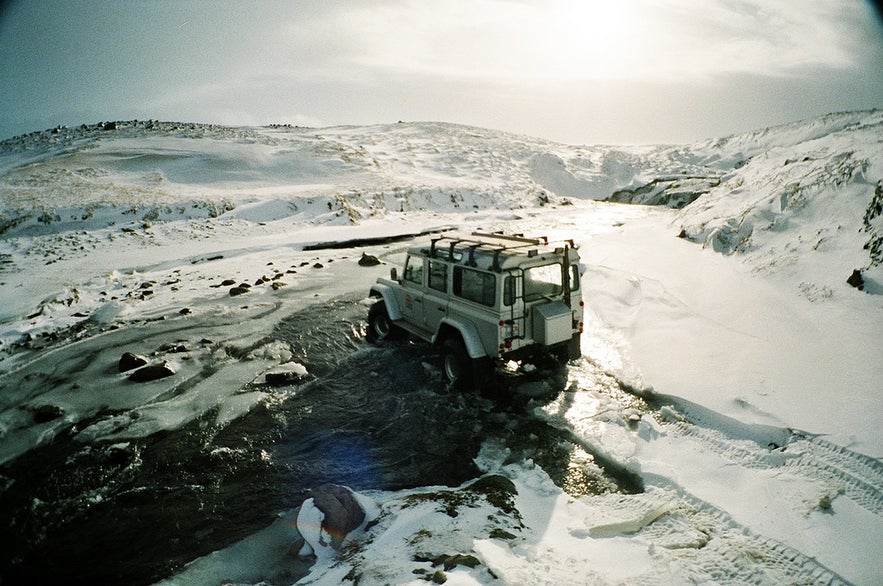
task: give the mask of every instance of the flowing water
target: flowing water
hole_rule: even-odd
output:
[[[640,491],[640,486],[598,463],[568,432],[532,415],[537,399],[501,400],[518,394],[518,389],[542,387],[547,401],[564,391],[567,370],[537,374],[529,381],[515,376],[500,376],[492,398],[449,391],[439,367],[440,360],[429,345],[413,342],[373,348],[362,341],[364,307],[354,299],[342,299],[302,310],[282,320],[266,338],[286,342],[314,377],[294,386],[265,389],[270,395],[245,415],[221,426],[212,410],[178,429],[120,443],[74,441],[75,427],[0,468],[0,526],[9,527],[0,538],[3,553],[0,583],[151,584],[196,558],[226,546],[269,525],[279,512],[299,506],[310,488],[329,481],[359,490],[391,490],[430,485],[456,486],[481,474],[473,461],[485,441],[498,441],[511,450],[513,459],[532,458],[569,492]]]

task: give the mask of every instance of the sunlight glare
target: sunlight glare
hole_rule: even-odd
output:
[[[634,34],[633,3],[629,0],[615,2],[592,0],[561,0],[554,4],[548,15],[545,25],[548,32],[549,44],[546,49],[549,54],[549,63],[556,63],[551,72],[557,78],[596,79],[612,79],[630,75],[629,62],[637,47],[642,44],[641,37]]]

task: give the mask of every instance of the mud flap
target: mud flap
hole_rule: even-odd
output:
[[[568,344],[567,354],[568,360],[575,360],[581,358],[581,333],[574,333],[571,338]]]

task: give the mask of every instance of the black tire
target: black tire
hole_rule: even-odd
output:
[[[448,336],[443,342],[443,371],[452,388],[459,390],[484,392],[493,379],[494,361],[488,357],[473,358],[469,356],[462,338],[457,334]]]
[[[401,329],[394,324],[390,318],[384,300],[379,300],[370,307],[368,314],[368,326],[366,336],[369,342],[376,343],[401,338]]]
[[[443,344],[443,370],[446,377],[453,388],[460,390],[473,390],[475,376],[472,359],[469,357],[464,344],[459,335],[453,335],[444,339]]]

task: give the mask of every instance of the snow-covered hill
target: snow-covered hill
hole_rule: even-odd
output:
[[[465,584],[706,583],[881,583],[883,567],[874,547],[883,540],[883,438],[880,434],[883,320],[883,111],[838,114],[690,145],[575,146],[455,124],[410,123],[334,128],[238,127],[151,121],[125,121],[37,132],[0,142],[0,523],[12,528],[0,540],[0,581],[151,582],[168,576],[168,583],[425,583],[426,579]],[[446,392],[430,351],[420,345],[375,349],[362,341],[363,298],[373,280],[401,262],[411,235],[449,225],[573,238],[580,244],[587,315],[582,357],[557,378],[530,384],[555,391],[553,397],[512,407]],[[302,561],[287,552],[297,537],[296,508],[311,482],[345,482],[378,504],[378,518],[338,556]],[[124,352],[140,354],[169,375],[150,383],[133,382],[117,366]],[[281,371],[297,375],[273,388],[264,376]],[[362,252],[380,257],[380,266],[359,267]]]

